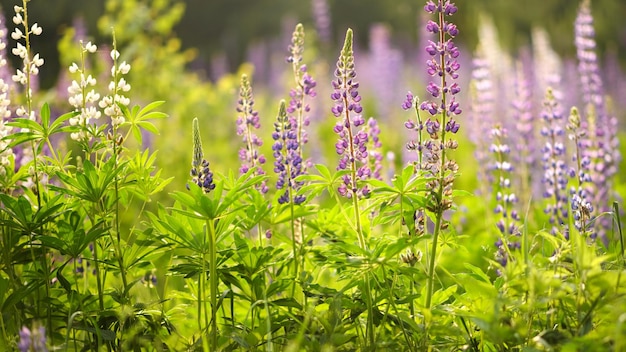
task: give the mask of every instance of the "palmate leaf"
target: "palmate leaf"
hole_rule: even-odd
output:
[[[107,192],[111,189],[116,177],[125,167],[125,163],[115,166],[115,159],[111,159],[102,166],[100,170],[96,170],[92,163],[88,160],[83,161],[83,172],[73,175],[57,172],[57,176],[68,188],[59,187],[54,185],[49,185],[50,189],[82,199],[94,203],[99,203],[105,196]]]
[[[158,130],[154,124],[147,120],[156,119],[160,119],[169,116],[163,112],[153,111],[164,103],[164,101],[155,101],[142,108],[140,106],[136,105],[131,109],[122,104],[118,104],[125,118],[125,122],[121,126],[129,126],[130,131],[138,143],[141,145],[143,140],[141,132],[142,129],[155,134],[159,134]]]
[[[62,209],[64,206],[61,195],[52,198],[46,202],[37,210],[33,212],[33,206],[27,198],[23,195],[16,199],[5,194],[0,194],[0,202],[3,206],[0,208],[0,212],[8,214],[8,218],[0,217],[0,224],[14,229],[17,231],[27,235],[36,234],[41,234],[41,230],[45,225],[54,221],[57,217],[63,213]]]
[[[16,132],[4,138],[12,140],[8,146],[14,147],[25,142],[34,140],[43,141],[47,140],[53,135],[59,133],[64,132],[73,127],[67,126],[65,122],[79,113],[77,112],[72,112],[64,114],[58,117],[51,122],[51,113],[48,103],[45,103],[42,107],[40,113],[41,119],[41,123],[27,118],[17,118],[7,123],[7,125],[27,131]]]

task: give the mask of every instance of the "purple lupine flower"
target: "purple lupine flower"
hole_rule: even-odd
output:
[[[372,89],[376,102],[376,108],[379,119],[387,119],[390,113],[390,109],[397,92],[398,82],[401,78],[402,57],[399,51],[391,48],[390,33],[388,27],[381,24],[374,24],[370,30],[370,38],[369,45],[371,53],[370,57],[371,61],[371,76],[373,83]]]
[[[604,110],[603,85],[599,69],[597,55],[595,50],[596,48],[595,33],[593,25],[593,17],[591,11],[589,0],[584,0],[579,8],[575,22],[575,43],[577,50],[577,56],[579,61],[578,68],[582,86],[584,104],[594,104],[599,115],[604,115]]]
[[[359,84],[355,79],[356,75],[352,45],[353,35],[352,29],[347,29],[344,45],[336,65],[335,75],[336,79],[332,81],[333,92],[330,97],[334,102],[331,112],[339,118],[334,128],[335,133],[339,134],[339,139],[335,145],[336,151],[340,158],[337,170],[351,170],[351,173],[343,176],[341,185],[338,190],[340,194],[347,197],[358,196],[366,196],[370,193],[366,185],[359,188],[359,181],[369,178],[371,174],[368,163],[368,154],[367,150],[368,134],[365,129],[360,127],[366,124],[362,116],[362,107],[360,103],[361,97],[358,92]]]
[[[509,262],[509,251],[520,248],[520,244],[516,237],[520,236],[520,218],[515,206],[518,202],[518,198],[512,190],[510,177],[513,173],[513,167],[509,161],[511,149],[506,143],[507,133],[505,129],[498,124],[490,132],[492,142],[489,149],[493,156],[493,160],[491,169],[493,173],[493,179],[498,181],[494,185],[494,189],[496,204],[494,211],[499,218],[496,225],[500,233],[496,246],[497,250],[496,255],[496,260],[504,267]]]
[[[41,326],[38,328],[32,331],[25,326],[23,326],[19,333],[20,340],[18,344],[18,349],[22,352],[36,351],[37,352],[48,352],[45,327]]]
[[[424,101],[420,105],[421,110],[428,111],[431,117],[424,122],[424,126],[431,139],[424,143],[423,155],[424,159],[423,167],[434,179],[428,183],[427,187],[431,190],[431,203],[428,208],[435,212],[442,212],[451,207],[452,184],[458,167],[454,161],[446,158],[446,149],[455,149],[459,145],[453,140],[446,141],[446,134],[458,132],[459,126],[453,117],[461,113],[461,109],[455,97],[460,91],[458,84],[454,82],[458,77],[458,72],[460,65],[458,61],[459,51],[452,40],[458,35],[458,28],[445,19],[457,12],[456,6],[448,0],[438,0],[436,4],[432,1],[428,1],[424,7],[427,13],[437,15],[437,22],[429,21],[426,26],[427,31],[437,36],[437,42],[430,41],[425,50],[431,56],[427,63],[427,72],[433,79],[427,86],[427,91],[433,99]]]
[[[328,5],[327,0],[312,0],[312,11],[315,24],[316,30],[321,42],[326,43],[330,43],[331,39],[331,20],[330,13]]]
[[[535,154],[536,150],[534,115],[532,109],[532,100],[529,77],[522,62],[517,61],[514,83],[514,99],[511,104],[512,110],[511,116],[516,132],[513,137],[512,143],[515,147],[515,154],[512,155],[512,159],[516,164],[520,166],[518,174],[520,181],[519,193],[525,198],[521,202],[526,205],[531,193],[533,180],[532,176],[535,170],[536,164]]]
[[[417,172],[422,169],[423,155],[423,137],[422,132],[424,128],[424,125],[420,115],[419,98],[414,96],[410,91],[406,94],[406,98],[402,105],[402,109],[407,110],[414,109],[417,118],[414,120],[410,118],[405,122],[404,126],[410,133],[416,135],[416,139],[410,138],[405,147],[408,152],[415,152],[417,157],[414,163],[414,172]]]
[[[275,187],[279,190],[284,190],[277,201],[281,204],[285,204],[293,201],[293,204],[302,204],[305,200],[305,195],[296,195],[297,190],[304,184],[295,180],[295,178],[303,173],[303,161],[299,153],[299,145],[297,137],[297,132],[287,114],[285,101],[281,99],[277,120],[274,124],[275,130],[272,135],[274,142],[272,146],[273,154],[275,159],[274,166],[274,170],[279,176]]]
[[[574,142],[575,150],[575,154],[571,157],[575,166],[570,169],[570,176],[575,178],[577,182],[576,187],[572,186],[570,190],[571,200],[571,208],[576,229],[582,234],[588,234],[587,226],[591,218],[593,211],[593,206],[588,199],[589,187],[587,187],[592,180],[590,173],[591,160],[589,156],[588,150],[590,146],[590,142],[586,134],[585,128],[581,128],[581,119],[576,107],[573,107],[570,112],[569,121],[567,128],[570,132],[567,137]],[[595,237],[595,233],[591,232],[590,237]]]
[[[241,83],[238,102],[236,110],[239,114],[237,118],[237,135],[242,136],[244,145],[239,152],[239,158],[242,164],[239,170],[241,175],[247,173],[250,169],[254,169],[254,175],[265,175],[262,166],[266,160],[264,155],[260,154],[259,149],[262,145],[262,140],[253,131],[260,128],[260,120],[257,111],[253,110],[254,101],[250,82],[246,74],[242,74]],[[266,181],[262,181],[258,188],[262,193],[266,193],[268,189]]]
[[[382,180],[382,162],[383,158],[382,149],[382,144],[379,137],[381,131],[376,120],[372,117],[370,117],[367,124],[368,128],[368,139],[370,143],[368,147],[368,158],[370,162],[370,168],[372,171],[371,177],[378,180]]]
[[[213,177],[213,174],[210,170],[208,161],[203,158],[203,154],[198,119],[194,118],[192,126],[193,130],[193,150],[192,167],[190,173],[193,182],[204,190],[205,193],[208,193],[215,188]]]
[[[575,23],[575,43],[577,48],[578,66],[578,71],[581,81],[583,92],[583,102],[587,105],[587,109],[590,113],[587,117],[587,122],[594,133],[589,136],[593,144],[590,150],[593,167],[591,167],[593,184],[595,188],[593,192],[593,202],[598,208],[599,212],[610,211],[610,202],[613,176],[617,173],[617,165],[621,157],[619,150],[619,141],[617,137],[617,119],[609,113],[604,100],[604,86],[600,73],[596,51],[595,31],[593,25],[593,18],[590,6],[590,1],[586,0],[581,3]],[[606,235],[611,226],[611,217],[601,217],[596,225],[598,234],[606,244],[608,240]],[[593,110],[588,109],[591,104]]]
[[[565,151],[563,121],[563,117],[560,105],[556,100],[551,89],[548,89],[541,114],[544,124],[540,131],[541,135],[546,140],[544,145],[541,150],[543,167],[544,171],[542,181],[544,185],[544,190],[543,197],[549,200],[544,212],[550,215],[550,222],[552,225],[552,234],[559,232],[559,227],[565,223],[568,217],[568,198],[565,192],[567,184],[567,166],[565,160]]]
[[[296,85],[290,92],[290,99],[288,107],[286,109],[291,127],[296,131],[297,141],[297,152],[303,161],[300,174],[305,172],[309,161],[305,161],[303,155],[303,147],[308,141],[308,136],[305,127],[309,126],[310,122],[309,112],[312,110],[306,98],[313,98],[317,95],[315,90],[316,84],[315,80],[307,73],[307,66],[302,63],[302,56],[304,49],[304,30],[302,24],[298,24],[293,33],[291,43],[289,50],[290,55],[287,59],[287,62],[291,63]]]

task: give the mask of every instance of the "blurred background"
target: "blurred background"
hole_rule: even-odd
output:
[[[109,40],[102,18],[120,5],[119,11],[130,10],[138,5],[146,10],[132,15],[154,18],[154,10],[165,6],[163,14],[169,13],[171,21],[176,22],[167,35],[180,37],[183,49],[193,48],[193,56],[188,65],[215,81],[222,72],[233,72],[250,57],[272,49],[271,43],[277,40],[288,41],[294,23],[301,22],[308,28],[317,28],[320,41],[333,58],[347,27],[355,29],[357,44],[364,49],[368,48],[372,24],[383,23],[388,27],[394,46],[405,51],[412,50],[419,38],[420,18],[424,1],[406,0],[195,0],[176,1],[164,0],[127,1],[126,5],[119,1],[95,0],[82,1],[70,0],[36,0],[29,3],[32,18],[44,27],[44,35],[34,43],[48,62],[46,70],[42,71],[42,87],[49,87],[55,84],[59,69],[57,41],[77,20],[83,20],[89,35],[99,42]],[[529,45],[532,27],[543,27],[549,35],[552,46],[558,54],[568,57],[575,56],[572,24],[576,16],[577,2],[572,0],[456,0],[460,15],[454,19],[461,31],[458,42],[472,52],[478,40],[478,20],[485,15],[493,19],[502,47],[512,53]],[[623,21],[626,14],[626,0],[593,0],[592,4],[599,52],[602,58],[606,52],[623,53],[626,48],[626,26]],[[1,0],[0,4],[9,20],[12,15],[12,7],[22,1]],[[158,26],[158,23],[137,18],[137,25]],[[619,59],[624,64],[624,54]],[[147,32],[154,29],[142,28]]]
[[[423,28],[428,18],[423,10],[424,0],[87,0],[32,0],[28,2],[30,23],[38,22],[44,33],[32,40],[32,49],[46,59],[39,76],[38,103],[49,102],[57,112],[68,112],[67,88],[73,78],[66,68],[80,60],[79,41],[93,40],[99,48],[95,58],[88,60],[90,72],[97,78],[100,91],[105,92],[108,85],[113,28],[121,58],[133,66],[126,80],[131,84],[131,104],[145,105],[156,100],[166,101],[160,108],[169,118],[156,122],[160,135],[146,135],[140,148],[159,151],[158,167],[163,168],[165,177],[175,177],[169,189],[183,189],[188,180],[191,155],[190,135],[192,118],[198,117],[203,128],[205,156],[220,174],[238,169],[237,151],[242,145],[235,131],[237,97],[241,73],[251,76],[255,105],[261,118],[260,136],[267,141],[260,151],[271,157],[271,136],[279,99],[288,99],[293,83],[291,65],[285,62],[295,24],[302,23],[306,32],[304,60],[317,84],[317,98],[312,101],[310,139],[317,142],[309,152],[313,162],[331,165],[335,162],[333,126],[336,121],[330,112],[330,85],[333,70],[347,27],[353,28],[355,37],[355,59],[365,115],[377,118],[381,127],[384,153],[398,155],[389,164],[389,172],[407,162],[405,122],[409,115],[400,108],[408,89],[423,97],[427,81],[425,47],[430,37]],[[488,61],[495,83],[493,100],[497,106],[494,118],[511,121],[512,83],[516,66],[523,65],[525,75],[532,87],[532,114],[538,119],[548,75],[559,74],[564,78],[557,84],[564,92],[564,112],[574,105],[581,107],[580,81],[574,36],[574,25],[580,0],[458,0],[458,13],[451,18],[461,31],[455,40],[460,49],[463,118],[472,118],[472,90],[469,83],[476,68],[476,58],[480,56]],[[606,93],[620,122],[619,132],[623,136],[626,105],[626,24],[626,0],[591,0],[599,65]],[[13,6],[23,1],[0,0],[7,26],[12,31]],[[468,156],[461,167],[471,176],[478,165]],[[461,180],[461,189],[475,189],[477,180],[468,176],[467,181]],[[462,128],[465,138],[472,139],[470,122]],[[21,64],[10,53],[8,58],[13,68]],[[16,45],[9,37],[7,50]]]

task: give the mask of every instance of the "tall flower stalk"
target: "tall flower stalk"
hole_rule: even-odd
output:
[[[272,135],[274,142],[272,149],[275,160],[274,165],[274,170],[278,175],[276,186],[282,193],[278,199],[278,204],[288,204],[291,215],[290,227],[294,262],[294,274],[297,278],[299,274],[299,253],[298,246],[302,244],[302,239],[298,237],[298,233],[297,223],[294,218],[295,210],[295,206],[302,204],[305,200],[304,195],[296,195],[296,191],[302,186],[302,182],[298,182],[294,179],[302,173],[302,159],[298,152],[299,146],[297,139],[297,133],[294,127],[293,120],[288,117],[285,101],[281,99],[276,123],[274,124],[275,130]]]
[[[579,7],[575,23],[575,42],[577,50],[578,64],[578,72],[580,77],[586,111],[592,112],[592,115],[587,116],[587,123],[594,133],[588,137],[593,144],[589,151],[593,154],[592,158],[591,177],[594,185],[593,202],[598,208],[599,212],[611,212],[610,204],[612,179],[617,172],[617,166],[621,157],[617,132],[617,119],[610,114],[605,103],[604,92],[604,84],[601,77],[596,48],[594,21],[589,0],[584,0]],[[607,232],[611,225],[610,217],[601,217],[596,223],[597,235],[607,244]]]
[[[426,308],[430,309],[434,289],[435,271],[438,242],[438,237],[443,227],[443,213],[452,207],[452,185],[458,169],[456,162],[447,158],[447,151],[457,149],[458,143],[452,139],[447,139],[449,133],[454,134],[458,132],[460,126],[454,117],[462,112],[454,96],[460,92],[459,84],[453,82],[459,77],[457,72],[460,66],[457,60],[459,51],[452,40],[458,35],[458,30],[455,24],[448,22],[445,18],[454,15],[457,11],[457,7],[450,1],[440,0],[436,2],[428,1],[424,8],[427,13],[436,15],[437,22],[430,20],[426,25],[427,31],[437,36],[437,42],[430,41],[425,50],[431,56],[427,63],[427,73],[435,79],[428,83],[426,90],[432,98],[421,103],[420,108],[432,116],[425,121],[425,129],[430,138],[424,145],[424,169],[431,180],[427,183],[429,204],[426,209],[434,214],[435,218],[431,251],[430,250],[427,277]]]
[[[264,171],[261,166],[266,162],[265,156],[259,152],[259,148],[263,145],[262,141],[254,132],[260,128],[260,119],[257,111],[253,110],[254,102],[250,80],[246,74],[242,74],[241,81],[238,104],[236,109],[239,114],[237,121],[237,135],[242,136],[244,145],[239,152],[239,158],[241,162],[240,173],[243,175],[251,169],[254,169],[254,175],[263,175]],[[262,193],[266,193],[268,190],[265,180],[257,187]]]
[[[507,132],[502,126],[497,125],[491,130],[492,143],[489,149],[493,156],[494,161],[492,169],[494,174],[494,192],[497,205],[494,211],[500,218],[495,224],[499,231],[499,238],[495,244],[497,249],[496,255],[496,259],[502,267],[506,266],[510,258],[510,251],[521,247],[521,243],[514,238],[520,235],[519,225],[520,219],[519,214],[515,208],[518,198],[511,189],[511,176],[514,170],[510,160],[510,155],[511,149],[506,143]]]
[[[333,92],[330,98],[335,102],[331,111],[338,119],[333,131],[339,135],[339,139],[335,145],[336,151],[340,158],[337,170],[347,170],[338,189],[339,194],[352,199],[356,233],[361,249],[367,252],[367,244],[362,226],[359,204],[359,198],[369,195],[369,188],[361,182],[370,177],[371,173],[368,162],[367,144],[368,134],[365,128],[365,121],[361,114],[362,113],[361,98],[358,91],[359,83],[355,80],[356,76],[353,49],[353,31],[348,28],[342,50],[336,65],[335,78],[332,82]],[[365,274],[364,298],[368,313],[365,337],[368,345],[373,349],[375,345],[373,306],[369,279],[369,275]]]
[[[202,335],[205,328],[208,334],[206,338],[202,338],[204,350],[217,350],[217,292],[218,288],[217,271],[217,238],[215,224],[215,219],[206,218],[205,221],[205,236],[202,237],[202,245],[201,272],[199,273],[197,298],[198,302],[197,311],[197,317],[198,329]],[[202,144],[198,119],[195,117],[192,123],[193,147],[192,165],[190,174],[192,178],[191,181],[201,188],[206,195],[216,187],[213,178],[213,174],[209,167],[209,163],[203,156]],[[205,299],[206,295],[206,283],[207,259],[209,263],[209,282],[211,313],[211,319],[209,320]],[[209,241],[207,246],[206,241]]]
[[[594,209],[589,200],[589,191],[588,187],[592,181],[590,173],[591,160],[588,154],[589,142],[585,129],[582,127],[580,115],[577,108],[573,107],[571,110],[567,127],[569,132],[568,137],[574,144],[575,152],[572,158],[574,165],[571,169],[570,176],[575,177],[576,183],[570,188],[571,202],[571,209],[574,221],[574,225],[580,234],[587,235],[589,230],[588,225]]]
[[[568,216],[568,207],[567,209],[568,198],[566,194],[567,178],[567,166],[565,160],[565,155],[566,151],[564,141],[563,115],[560,106],[555,98],[551,89],[548,89],[543,105],[544,105],[541,115],[544,125],[541,129],[540,133],[545,139],[545,143],[541,150],[543,167],[544,171],[542,181],[544,185],[544,190],[543,197],[549,201],[544,211],[549,215],[549,221],[552,227],[551,233],[555,234],[561,230],[561,226],[565,223]]]
[[[20,84],[24,87],[25,95],[25,106],[19,106],[15,111],[17,117],[22,117],[35,121],[36,117],[33,105],[33,91],[35,80],[39,72],[39,68],[44,64],[44,59],[40,57],[38,53],[33,55],[31,47],[31,36],[38,36],[42,34],[42,28],[36,23],[29,27],[27,4],[30,0],[22,0],[22,6],[14,6],[15,14],[13,18],[13,22],[16,26],[10,37],[16,41],[16,47],[12,49],[12,53],[21,59],[22,63],[22,67],[15,72],[17,73],[11,77],[13,81]],[[35,141],[31,141],[31,150],[24,149],[24,156],[19,164],[24,165],[32,158],[33,164],[32,168],[29,172],[33,178],[33,184],[28,183],[26,186],[32,186],[33,190],[36,195],[38,208],[41,207],[41,194],[40,183],[42,176],[39,172],[37,159],[38,159],[35,145]],[[19,26],[24,30],[22,31]]]
[[[98,133],[98,129],[91,123],[100,118],[101,113],[97,108],[96,102],[100,99],[100,95],[90,88],[96,85],[96,80],[92,75],[87,74],[86,55],[89,53],[95,53],[97,49],[96,45],[89,42],[84,45],[82,41],[80,42],[81,52],[80,66],[73,62],[69,69],[70,73],[79,75],[79,80],[73,80],[68,89],[69,96],[68,100],[70,104],[78,113],[76,116],[69,119],[70,125],[79,127],[78,132],[72,132],[70,136],[73,140],[85,143],[84,148],[88,154],[86,158],[90,159],[89,143]]]
[[[10,176],[13,170],[13,161],[15,156],[12,149],[9,146],[11,140],[4,139],[12,133],[13,127],[6,124],[11,116],[9,93],[9,86],[7,77],[0,74],[0,185],[2,185],[2,192],[6,192],[9,188],[11,181]],[[7,34],[7,30],[4,16],[0,15],[0,72],[8,71],[7,66],[6,54]]]
[[[304,161],[303,152],[303,147],[308,141],[308,136],[305,127],[309,126],[310,120],[309,114],[311,110],[308,100],[316,96],[315,88],[317,84],[308,72],[307,65],[302,63],[303,59],[305,32],[302,24],[298,24],[293,32],[287,62],[291,63],[295,86],[289,93],[290,97],[289,104],[286,109],[292,128],[296,131],[297,151],[300,158]],[[303,173],[306,171],[308,162],[304,162],[299,167]]]

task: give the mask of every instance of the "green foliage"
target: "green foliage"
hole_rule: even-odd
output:
[[[107,30],[114,23],[122,58],[131,64],[132,99],[143,105],[118,105],[126,120],[113,130],[106,116],[94,124],[97,131],[89,141],[74,141],[70,135],[84,128],[70,122],[79,112],[62,113],[68,106],[48,92],[36,119],[17,118],[6,124],[15,129],[6,139],[10,148],[33,150],[36,158],[21,164],[12,157],[6,173],[0,176],[0,346],[16,351],[23,329],[44,330],[49,350],[137,351],[141,350],[244,351],[352,351],[356,350],[431,351],[467,350],[471,351],[618,350],[626,349],[626,298],[624,244],[619,202],[614,205],[612,216],[616,241],[606,248],[570,227],[568,239],[545,232],[541,201],[531,203],[522,237],[522,250],[512,252],[506,267],[492,259],[496,237],[491,201],[461,191],[476,186],[470,148],[460,147],[455,156],[462,161],[453,215],[426,211],[430,178],[416,172],[413,165],[400,168],[387,180],[368,180],[369,196],[350,200],[342,198],[336,189],[350,171],[335,171],[331,163],[336,157],[324,131],[311,149],[329,162],[316,164],[294,181],[304,183],[298,194],[307,196],[304,204],[279,204],[272,174],[260,176],[253,169],[243,175],[218,170],[236,170],[235,104],[238,73],[211,85],[184,69],[192,54],[180,51],[180,42],[169,34],[182,15],[183,2],[109,1],[100,27]],[[190,181],[190,165],[197,169],[202,158],[211,160],[215,189],[207,190]],[[76,60],[70,31],[59,46],[66,66]],[[432,231],[419,231],[418,213],[424,213],[427,228],[439,216],[443,225],[437,242]],[[269,92],[256,95],[261,116],[274,108]],[[103,58],[92,59],[93,76],[110,70]],[[268,195],[256,189],[262,181],[271,186]],[[260,133],[270,136],[271,123],[265,123]],[[381,10],[391,14],[398,10],[380,3]],[[392,132],[392,146],[403,145]],[[322,132],[331,124],[318,121]],[[105,81],[94,87],[104,93]],[[623,179],[616,188],[624,194]]]

